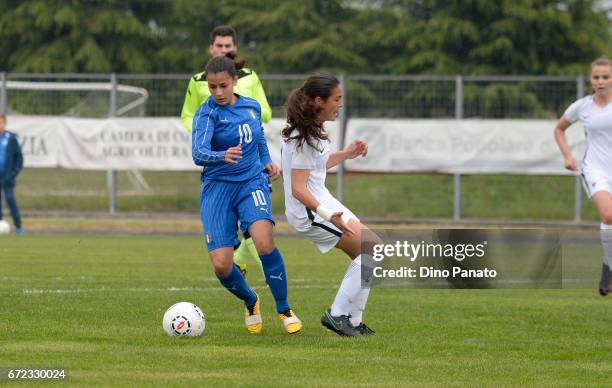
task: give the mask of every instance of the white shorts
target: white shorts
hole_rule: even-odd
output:
[[[583,168],[581,172],[583,186],[589,198],[592,198],[595,193],[599,191],[606,191],[612,194],[612,177],[610,173],[605,174],[600,170],[595,169],[591,168]]]
[[[321,253],[326,253],[336,246],[342,235],[342,232],[330,222],[324,220],[317,214],[309,209],[305,208],[305,211],[310,221],[308,227],[296,229],[299,235],[309,240],[313,241]],[[346,224],[350,218],[360,222],[359,218],[355,214],[334,198],[323,205],[333,212],[343,211],[342,219]]]

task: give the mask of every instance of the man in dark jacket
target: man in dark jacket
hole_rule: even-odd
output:
[[[2,193],[3,191],[16,229],[16,233],[20,235],[23,234],[23,228],[21,222],[21,218],[14,193],[15,181],[23,166],[23,158],[20,145],[17,140],[17,135],[6,130],[6,116],[0,114],[0,221],[3,217],[2,212]]]

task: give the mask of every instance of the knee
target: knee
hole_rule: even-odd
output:
[[[229,276],[233,269],[233,261],[228,261],[221,258],[216,257],[212,254],[210,258],[214,269],[215,273],[221,276],[221,277],[225,277]]]
[[[610,206],[601,211],[600,217],[602,223],[608,225],[612,225],[612,206]]]
[[[232,270],[232,265],[220,264],[218,265],[213,262],[213,266],[215,271],[215,273],[224,278],[228,277],[231,274]]]
[[[365,227],[362,231],[361,238],[361,248],[363,251],[363,253],[371,254],[374,250],[376,245],[377,246],[383,245],[384,243],[380,237],[376,233]]]
[[[4,194],[7,201],[14,201],[15,199],[14,191],[12,190],[5,190]]]
[[[276,248],[274,242],[272,238],[268,238],[261,241],[254,241],[255,246],[257,251],[260,255],[267,255],[271,253]]]

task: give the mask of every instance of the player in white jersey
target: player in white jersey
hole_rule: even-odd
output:
[[[577,163],[568,146],[565,135],[565,130],[576,121],[580,121],[585,128],[587,146],[581,168],[581,173],[585,190],[597,207],[601,220],[600,230],[604,256],[599,291],[603,297],[612,291],[612,61],[606,58],[599,58],[592,63],[590,77],[593,93],[574,102],[564,113],[554,130],[555,137],[565,161],[565,168],[573,171],[577,171]]]
[[[328,137],[323,127],[324,121],[334,121],[342,104],[342,88],[337,78],[329,74],[317,74],[309,77],[300,88],[293,91],[287,102],[287,126],[283,130],[282,165],[284,185],[286,214],[288,221],[300,235],[314,242],[323,254],[336,247],[344,251],[352,261],[346,272],[331,308],[325,311],[320,322],[330,330],[345,336],[358,336],[375,334],[372,330],[362,322],[362,313],[365,308],[370,291],[369,284],[371,277],[364,272],[365,287],[362,288],[362,254],[367,255],[367,251],[362,252],[362,239],[370,238],[370,245],[380,243],[380,239],[363,225],[357,217],[331,194],[325,186],[326,170],[346,160],[366,155],[368,148],[366,143],[359,140],[355,141],[342,151],[331,152]],[[364,258],[364,263],[370,261]]]

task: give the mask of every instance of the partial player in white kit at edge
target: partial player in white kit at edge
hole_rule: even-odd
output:
[[[584,127],[586,135],[586,150],[581,168],[581,174],[585,191],[595,204],[599,213],[601,221],[600,230],[603,249],[603,262],[601,278],[599,284],[600,295],[605,296],[612,291],[612,61],[606,58],[599,58],[592,63],[590,78],[593,93],[574,102],[564,113],[554,130],[555,137],[564,158],[565,168],[577,172],[577,163],[568,146],[565,135],[565,130],[576,121],[580,121]]]
[[[373,233],[367,229],[353,213],[329,193],[325,186],[326,170],[346,160],[366,155],[368,148],[365,142],[357,140],[350,144],[346,149],[331,153],[329,138],[323,127],[324,121],[334,121],[342,104],[342,88],[337,78],[330,74],[317,74],[309,77],[300,88],[293,91],[287,101],[287,125],[282,132],[282,164],[285,198],[285,214],[289,223],[301,236],[314,242],[323,254],[336,247],[344,251],[352,261],[349,266],[332,305],[321,317],[321,324],[340,335],[347,336],[371,335],[375,332],[362,322],[362,314],[367,302],[370,290],[368,280],[371,276],[366,275],[366,286],[362,288],[362,236],[369,236],[372,245],[380,243],[380,239]]]

